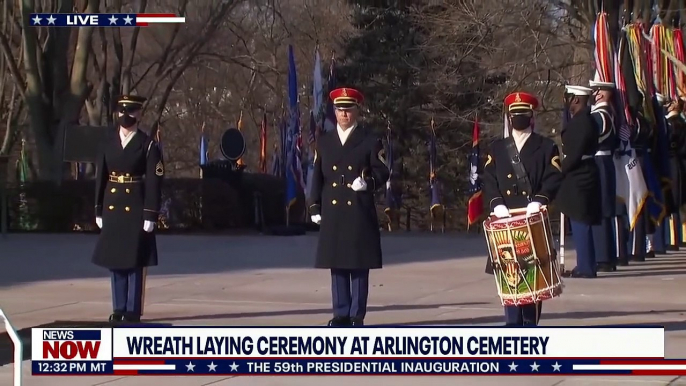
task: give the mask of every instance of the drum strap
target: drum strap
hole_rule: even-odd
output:
[[[521,192],[527,192],[529,199],[532,195],[532,187],[526,171],[522,162],[521,163],[520,154],[518,150],[517,150],[515,142],[512,136],[506,138],[506,147],[515,175],[517,179],[517,189]]]

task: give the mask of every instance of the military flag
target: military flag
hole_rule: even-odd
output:
[[[286,162],[286,208],[289,209],[296,202],[298,192],[303,185],[302,176],[300,137],[300,122],[298,102],[298,92],[296,68],[294,54],[292,45],[289,45],[288,54],[289,65],[288,76],[289,116],[286,138],[287,161]]]
[[[199,164],[201,166],[200,171],[200,178],[204,177],[203,174],[202,166],[206,165],[208,161],[208,142],[205,131],[205,124],[204,121],[201,128],[200,147],[199,153],[200,157]]]
[[[468,227],[475,223],[483,213],[483,200],[480,176],[479,178],[480,164],[479,137],[479,130],[478,115],[474,122],[472,147],[469,159],[469,192],[470,198],[469,198],[467,211],[468,215]]]
[[[267,174],[267,115],[264,111],[263,117],[260,128],[260,146],[259,167],[260,173]]]
[[[326,106],[326,111],[324,124],[322,128],[325,131],[329,131],[335,129],[337,124],[334,111],[333,101],[328,100]],[[336,64],[335,57],[335,51],[332,55],[329,74],[327,92],[330,92],[336,88],[336,79],[335,68]]]

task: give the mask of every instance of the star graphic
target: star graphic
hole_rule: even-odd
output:
[[[49,26],[50,24],[54,25],[55,23],[56,18],[54,18],[51,14],[47,19]]]
[[[516,371],[516,370],[518,366],[518,365],[514,363],[516,362],[511,362],[513,363],[509,365],[510,371]]]
[[[217,365],[215,365],[212,361],[210,365],[208,365],[209,369],[209,371],[216,371],[216,369]]]
[[[234,362],[229,366],[231,367],[231,371],[237,371],[239,366],[239,365]]]
[[[132,20],[134,20],[128,15],[123,19],[125,22],[125,24],[129,24],[130,26],[132,24]]]
[[[40,23],[42,19],[43,18],[41,18],[37,15],[32,19],[31,20],[33,21],[34,25],[40,25]]]
[[[116,23],[118,19],[113,15],[108,19],[110,21],[110,25],[115,24],[116,24]]]
[[[195,364],[194,366],[191,361],[190,363],[189,361],[189,364],[185,365],[187,367],[187,371],[192,372],[190,371],[194,371]]]
[[[560,371],[561,365],[557,364],[559,363],[557,361],[553,366],[552,364],[553,370],[554,371]]]
[[[531,365],[530,365],[532,369],[532,371],[538,371],[538,368],[541,366],[539,365],[535,362]]]

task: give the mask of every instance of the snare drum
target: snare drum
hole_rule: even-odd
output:
[[[499,219],[492,216],[485,220],[483,224],[497,288],[503,305],[523,305],[545,300],[558,296],[562,293],[563,284],[560,276],[547,209],[543,207],[541,212],[527,216],[524,209],[511,211],[512,217]]]

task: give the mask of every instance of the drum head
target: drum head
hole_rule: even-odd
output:
[[[234,128],[230,128],[222,135],[220,145],[220,149],[223,155],[229,160],[235,161],[241,158],[245,154],[246,144],[244,138],[242,134],[239,129]]]

